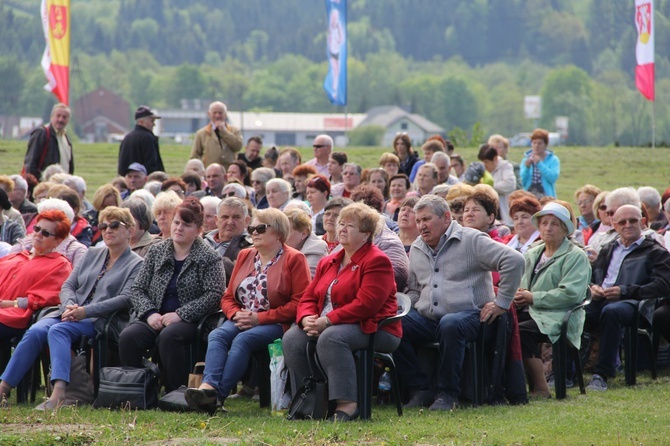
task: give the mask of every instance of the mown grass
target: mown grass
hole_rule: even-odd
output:
[[[584,397],[575,389],[571,389],[566,400],[534,401],[524,406],[508,406],[465,408],[446,413],[412,410],[399,417],[392,406],[373,407],[373,419],[367,423],[359,421],[347,424],[334,424],[312,421],[291,422],[258,407],[257,402],[230,400],[226,403],[229,413],[218,412],[214,417],[192,413],[180,414],[157,411],[120,411],[96,410],[88,407],[65,409],[53,414],[37,413],[28,404],[0,411],[0,445],[27,444],[104,445],[127,444],[183,444],[194,445],[217,444],[262,445],[348,445],[362,444],[379,445],[435,445],[439,444],[476,445],[500,445],[504,444],[535,445],[668,445],[668,420],[670,416],[670,380],[666,374],[654,382],[644,373],[635,387],[626,388],[621,377],[617,379],[610,390],[604,393],[589,392]]]
[[[561,174],[557,184],[559,198],[572,202],[574,191],[586,183],[593,184],[605,190],[610,190],[623,186],[651,186],[663,191],[670,185],[670,150],[664,149],[613,147],[559,147],[554,150],[561,160]],[[116,175],[118,144],[81,144],[75,144],[75,172],[86,179],[90,197],[99,186],[108,182]],[[0,140],[0,174],[11,174],[20,172],[26,147],[26,141],[14,141]],[[190,146],[163,144],[160,150],[168,173],[181,176],[184,164],[190,156]],[[390,148],[349,147],[345,149],[351,161],[357,162],[366,167],[376,166],[380,155]],[[476,160],[477,148],[460,148],[456,151],[463,155],[467,162]],[[517,162],[521,160],[525,149],[513,147],[510,151],[510,160]],[[300,148],[304,160],[313,157],[311,148]]]

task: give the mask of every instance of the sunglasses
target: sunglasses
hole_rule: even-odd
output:
[[[624,226],[628,223],[632,225],[635,225],[639,223],[640,219],[636,218],[624,218],[615,222],[617,225]]]
[[[223,196],[226,197],[235,197],[236,195],[236,194],[233,190],[233,192],[224,193]]]
[[[100,223],[98,226],[99,231],[104,231],[108,229],[112,229],[113,230],[117,229],[121,226],[127,227],[126,226],[126,224],[122,222],[118,221],[113,221],[110,223]]]
[[[607,210],[607,206],[603,204],[598,206],[598,210],[602,211],[606,211]]]
[[[267,229],[268,225],[266,224],[260,224],[256,226],[248,226],[247,229],[248,233],[251,235],[255,232],[256,232],[260,235],[265,233]]]
[[[611,217],[612,216],[615,214],[615,211],[608,211],[607,210],[606,215]]]
[[[39,226],[34,226],[34,232],[36,233],[40,233],[45,237],[55,237],[56,235],[55,233],[51,233],[45,229]]]
[[[314,147],[312,148],[321,148],[328,147],[328,145],[322,144],[316,144],[312,146]]]

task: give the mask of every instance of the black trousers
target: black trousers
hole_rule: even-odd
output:
[[[156,346],[161,377],[166,393],[177,389],[182,385],[187,385],[189,371],[191,367],[188,356],[188,347],[195,340],[196,332],[196,324],[183,321],[171,324],[160,331],[156,331],[144,322],[137,321],[132,323],[122,331],[119,341],[119,352],[122,365],[133,367],[142,367],[142,358]]]
[[[542,358],[541,353],[540,344],[546,342],[550,342],[549,338],[545,334],[541,333],[537,324],[528,312],[523,313],[519,312],[519,332],[523,359]]]

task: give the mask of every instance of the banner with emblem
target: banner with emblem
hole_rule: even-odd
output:
[[[655,52],[654,43],[654,35],[655,31],[654,22],[654,9],[653,0],[635,0],[635,23],[638,35],[636,46],[636,69],[635,74],[636,86],[642,95],[650,101],[654,101],[655,97],[655,87],[654,56]]]
[[[325,0],[327,13],[327,55],[329,63],[329,69],[324,82],[323,87],[327,94],[330,100],[334,105],[345,106],[347,103],[347,0]]]
[[[41,64],[48,82],[44,88],[54,94],[61,103],[69,104],[69,70],[70,48],[70,0],[42,0],[41,7],[41,15],[46,45]]]

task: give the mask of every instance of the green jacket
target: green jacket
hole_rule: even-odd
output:
[[[545,244],[541,243],[527,251],[525,255],[525,269],[521,282],[521,287],[530,290],[533,295],[533,304],[529,308],[530,314],[537,324],[541,332],[547,335],[552,343],[556,342],[560,334],[561,323],[567,311],[584,300],[591,276],[591,267],[587,256],[584,251],[575,245],[566,238],[553,256],[537,273],[533,272],[537,263],[545,248]],[[579,348],[586,313],[581,309],[572,316],[569,323],[567,333],[568,339],[575,347]]]

